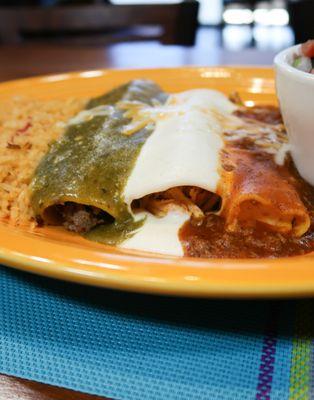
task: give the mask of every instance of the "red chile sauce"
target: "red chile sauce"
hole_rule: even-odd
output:
[[[201,225],[194,224],[192,220],[187,221],[180,230],[179,236],[186,256],[210,258],[270,258],[290,256],[305,254],[314,251],[314,188],[302,179],[296,170],[291,160],[290,160],[284,174],[289,173],[289,180],[292,181],[311,217],[311,226],[307,233],[300,238],[296,238],[274,232],[268,229],[261,223],[257,223],[254,228],[241,228],[235,232],[227,232],[225,229],[225,222],[222,217],[212,214],[206,216]],[[269,123],[276,124],[281,122],[280,113],[276,107],[268,106],[263,106],[237,112],[237,115],[243,117]],[[238,143],[239,147],[248,148],[250,144],[245,140]]]

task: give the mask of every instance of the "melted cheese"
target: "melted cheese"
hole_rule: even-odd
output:
[[[158,111],[152,107],[151,118],[155,120],[156,125],[154,130],[143,146],[124,190],[124,198],[126,203],[130,205],[133,200],[155,192],[163,191],[173,187],[184,185],[198,186],[209,191],[215,192],[219,181],[220,151],[224,145],[222,134],[224,129],[224,118],[227,122],[236,107],[221,93],[215,91],[203,89],[198,89],[175,94],[170,96],[165,106],[157,107]]]
[[[97,116],[113,116],[115,110],[113,106],[109,105],[101,105],[93,108],[80,111],[80,112],[68,121],[68,125],[75,125],[83,123],[88,121]]]

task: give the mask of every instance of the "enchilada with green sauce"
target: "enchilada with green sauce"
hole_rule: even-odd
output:
[[[85,110],[70,121],[63,137],[57,142],[52,144],[48,153],[43,159],[36,171],[32,184],[32,205],[37,218],[52,224],[64,223],[70,230],[74,230],[99,240],[111,243],[119,243],[132,231],[141,225],[141,221],[135,222],[122,198],[122,191],[142,145],[153,130],[153,126],[147,126],[132,135],[122,135],[122,129],[128,125],[129,119],[124,117],[124,112],[116,106],[121,101],[139,102],[149,105],[154,101],[162,103],[166,100],[166,96],[156,84],[138,80],[122,86],[101,97],[89,101]]]

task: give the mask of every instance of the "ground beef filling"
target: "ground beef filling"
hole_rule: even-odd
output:
[[[106,223],[112,222],[113,218],[108,214],[100,209],[95,207],[78,204],[71,202],[67,202],[62,205],[58,205],[53,211],[55,215],[53,217],[57,218],[66,229],[78,233],[84,233],[89,231],[96,226]]]

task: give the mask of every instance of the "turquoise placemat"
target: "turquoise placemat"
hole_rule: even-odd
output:
[[[0,266],[0,372],[93,394],[121,400],[166,399],[190,400],[197,399],[221,400],[270,399],[310,399],[313,394],[313,304],[312,300],[294,301],[241,301],[185,299],[132,294],[75,285],[26,274]]]

